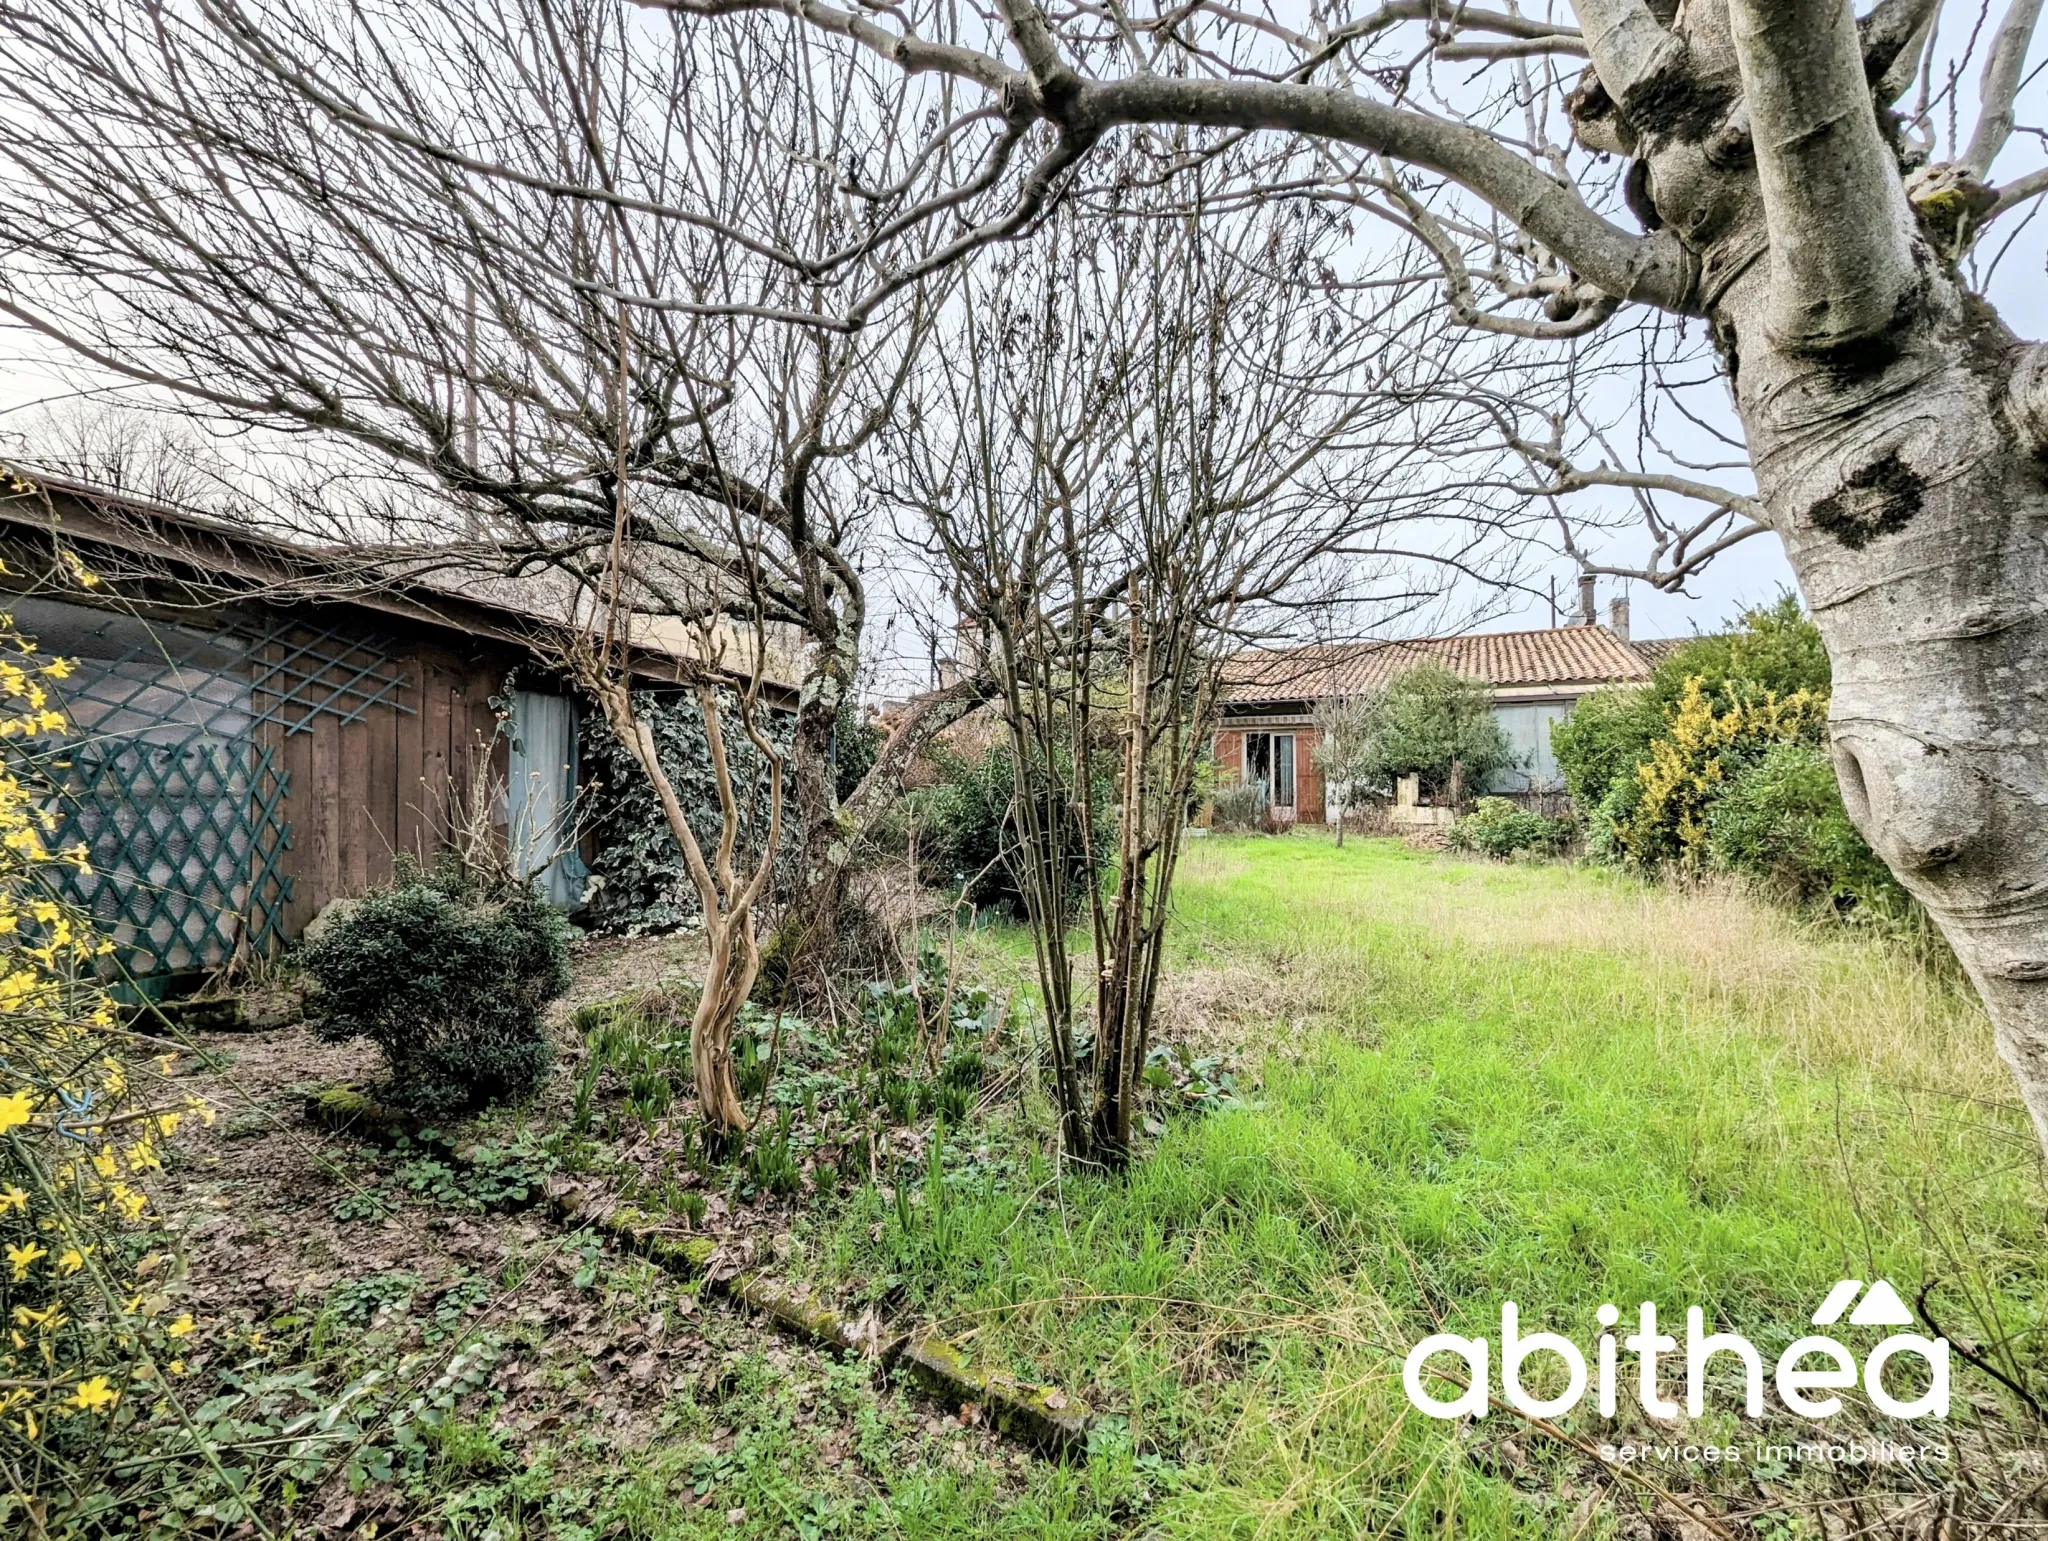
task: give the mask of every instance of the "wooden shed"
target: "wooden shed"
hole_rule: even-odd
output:
[[[72,733],[49,762],[58,789],[58,845],[85,844],[92,860],[68,894],[116,940],[119,977],[146,993],[293,940],[328,902],[388,882],[400,852],[432,857],[480,788],[490,822],[552,899],[575,909],[583,865],[565,812],[575,804],[582,714],[576,693],[530,641],[567,612],[566,590],[484,575],[385,580],[284,540],[35,473],[0,485],[0,552],[15,623],[43,652],[76,660],[77,672],[60,686]],[[657,680],[680,678],[690,659],[653,648],[635,663]]]

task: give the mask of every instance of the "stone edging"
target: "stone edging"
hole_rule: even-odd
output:
[[[717,1246],[707,1238],[667,1236],[648,1216],[626,1204],[587,1214],[584,1191],[572,1184],[550,1184],[546,1205],[560,1224],[587,1224],[624,1249],[679,1277],[700,1280],[705,1290],[748,1306],[783,1331],[823,1347],[865,1354],[889,1366],[902,1365],[928,1393],[955,1406],[975,1405],[996,1430],[1054,1458],[1084,1455],[1096,1415],[1086,1403],[1052,1386],[981,1368],[958,1346],[931,1328],[917,1328],[885,1338],[863,1333],[835,1311],[774,1280],[750,1271],[718,1276],[707,1271]]]
[[[709,1271],[717,1246],[709,1238],[666,1233],[655,1218],[625,1203],[594,1209],[583,1187],[557,1177],[546,1184],[545,1207],[558,1224],[590,1227],[610,1242],[677,1277],[699,1281],[703,1290],[746,1306],[781,1331],[822,1347],[869,1356],[887,1367],[902,1366],[930,1394],[958,1408],[973,1404],[996,1430],[1053,1459],[1083,1456],[1097,1416],[1087,1403],[1052,1386],[977,1367],[963,1349],[932,1328],[915,1328],[884,1338],[871,1329],[865,1331],[802,1292],[751,1270],[719,1275]],[[307,1122],[331,1131],[387,1141],[417,1136],[426,1125],[416,1117],[378,1103],[354,1086],[335,1086],[305,1096]]]

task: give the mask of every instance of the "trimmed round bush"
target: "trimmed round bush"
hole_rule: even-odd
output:
[[[543,1011],[570,986],[566,919],[528,891],[487,894],[458,881],[420,877],[366,896],[302,951],[302,966],[318,985],[315,1022],[320,1038],[337,1042],[364,1036],[377,1044],[390,1066],[390,1101],[436,1117],[528,1095],[539,1087],[551,1066],[554,1051],[543,1027]]]

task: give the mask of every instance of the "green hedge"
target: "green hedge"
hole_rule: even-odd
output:
[[[1682,761],[1696,793],[1682,812],[1703,822],[1706,856],[1712,866],[1748,874],[1788,902],[1830,904],[1838,913],[1924,930],[1917,907],[1849,821],[1820,728],[1832,675],[1818,630],[1789,594],[1774,604],[1745,612],[1725,635],[1699,638],[1668,655],[1645,686],[1595,691],[1552,730],[1552,745],[1568,789],[1586,821],[1586,848],[1592,859],[1654,869],[1677,856],[1678,844],[1642,839],[1646,787],[1668,794],[1673,766]],[[1785,715],[1800,702],[1798,732],[1712,733],[1715,726]],[[1688,825],[1695,855],[1702,825]]]
[[[1523,850],[1556,855],[1568,849],[1577,830],[1573,820],[1537,814],[1501,797],[1480,798],[1472,813],[1456,822],[1447,839],[1451,849],[1479,852],[1495,859],[1506,859]]]

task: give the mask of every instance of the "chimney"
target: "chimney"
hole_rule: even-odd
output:
[[[1615,598],[1610,603],[1610,627],[1620,641],[1626,643],[1630,642],[1630,604],[1626,598]]]
[[[1579,582],[1579,595],[1580,625],[1592,625],[1597,623],[1597,612],[1595,596],[1595,577],[1590,573],[1581,575]]]
[[[954,656],[958,665],[969,671],[979,671],[986,663],[987,633],[983,625],[976,619],[963,615],[956,619],[954,629],[955,651]]]

